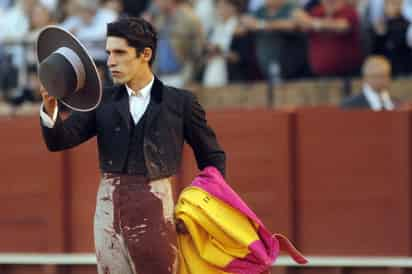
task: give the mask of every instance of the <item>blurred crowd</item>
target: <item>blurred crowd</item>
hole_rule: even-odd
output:
[[[107,73],[105,46],[106,24],[121,16],[142,16],[154,24],[158,32],[158,43],[153,70],[165,82],[180,88],[194,81],[209,87],[223,86],[232,83],[276,79],[289,80],[312,77],[351,77],[360,75],[363,62],[369,55],[386,57],[391,67],[392,76],[410,75],[412,71],[412,0],[151,0],[0,0],[0,87],[4,97],[14,104],[39,99],[35,92],[38,88],[34,42],[40,29],[49,24],[57,24],[75,34],[86,46],[95,60],[106,84],[110,84],[110,77]]]

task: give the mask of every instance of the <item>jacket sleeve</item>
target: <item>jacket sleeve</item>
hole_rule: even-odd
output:
[[[46,144],[47,148],[51,151],[59,151],[71,148],[76,146],[88,140],[92,137],[96,135],[96,130],[95,111],[91,111],[89,112],[75,112],[71,113],[67,119],[63,121],[59,113],[56,121],[54,127],[50,128],[43,125],[42,121],[40,121],[42,129],[43,138]]]
[[[184,128],[184,137],[188,144],[192,147],[197,163],[199,169],[201,170],[208,166],[215,166],[225,177],[226,167],[226,158],[224,152],[218,143],[216,136],[213,130],[208,126],[205,112],[201,105],[198,102],[194,95],[190,94],[185,101]]]

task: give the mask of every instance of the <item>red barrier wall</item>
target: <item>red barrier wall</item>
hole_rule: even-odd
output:
[[[409,112],[389,112],[381,113],[365,112],[315,111],[317,109],[297,112],[296,146],[297,156],[296,171],[298,176],[296,197],[298,202],[297,214],[299,221],[297,226],[299,247],[310,254],[345,255],[410,255],[411,209],[410,204],[411,198],[410,185],[411,181],[410,170],[411,166],[410,129]]]
[[[308,254],[347,255],[411,255],[411,212],[410,181],[411,156],[410,137],[411,121],[409,112],[362,113],[312,109],[293,112],[284,112],[261,110],[245,110],[209,111],[208,118],[228,156],[227,180],[257,213],[272,231],[283,232],[293,239],[297,246]],[[0,144],[3,185],[0,189],[2,204],[0,208],[0,252],[40,252],[47,251],[88,252],[93,251],[93,219],[95,200],[99,179],[95,140],[63,153],[48,153],[41,139],[38,117],[0,119],[1,140]],[[197,172],[190,150],[186,148],[180,178],[180,186],[188,185]]]
[[[57,153],[53,154],[48,153],[42,142],[38,117],[28,118],[0,119],[0,130],[1,134],[0,151],[1,180],[0,195],[1,204],[0,209],[0,251],[17,252],[45,252],[50,251],[54,252],[63,251],[65,247],[64,236],[66,232],[64,225],[64,199],[62,173],[62,154]]]

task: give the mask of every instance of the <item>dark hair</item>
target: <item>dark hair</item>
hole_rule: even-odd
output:
[[[133,17],[123,17],[118,20],[108,24],[107,27],[107,36],[113,36],[123,38],[127,40],[129,46],[136,48],[136,53],[139,54],[143,52],[144,48],[152,48],[152,57],[149,63],[151,65],[154,61],[156,54],[157,39],[157,35],[156,31],[152,25],[147,21],[141,18]]]
[[[233,6],[234,6],[238,13],[241,12],[243,12],[245,5],[244,1],[242,0],[227,0],[227,2]]]

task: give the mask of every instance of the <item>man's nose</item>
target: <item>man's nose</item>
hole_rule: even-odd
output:
[[[107,66],[110,67],[114,66],[115,65],[115,61],[112,55],[109,55],[107,61]]]

